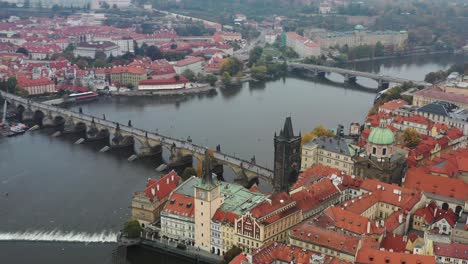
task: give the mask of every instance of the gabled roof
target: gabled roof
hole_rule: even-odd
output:
[[[171,193],[174,189],[178,186],[181,179],[173,169],[172,171],[165,175],[160,178],[159,180],[153,179],[148,180],[147,186],[144,191],[146,196],[151,199],[157,198],[157,199],[161,200]]]
[[[436,262],[434,256],[429,256],[414,254],[408,254],[396,252],[383,251],[379,250],[366,248],[361,248],[357,254],[355,262],[357,264],[376,264],[389,263],[404,264],[402,263],[409,264],[435,264]]]
[[[459,259],[467,260],[468,258],[468,244],[456,243],[445,244],[445,243],[434,242],[434,253],[436,256],[449,257]]]
[[[169,214],[173,214],[184,217],[193,218],[195,209],[194,208],[195,206],[194,201],[194,197],[181,194],[177,193],[173,193],[170,197],[168,202],[166,203],[164,207],[163,212]]]

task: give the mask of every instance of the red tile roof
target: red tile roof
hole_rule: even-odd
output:
[[[138,83],[141,85],[158,85],[175,84],[179,84],[188,83],[189,81],[188,79],[182,76],[178,76],[178,81],[175,76],[171,78],[161,79],[151,79],[143,80]]]
[[[435,214],[434,212],[437,207],[437,205],[435,202],[431,202],[428,206],[421,208],[415,211],[414,215],[417,216],[419,216],[423,218],[426,224],[431,224],[433,221]]]
[[[384,230],[380,227],[376,227],[374,223],[366,217],[354,213],[350,211],[345,210],[342,208],[333,206],[326,209],[316,220],[315,225],[325,228],[332,226],[352,233],[361,235],[368,234],[382,234]]]
[[[333,174],[337,175],[341,175],[341,171],[338,169],[327,166],[321,164],[317,164],[312,166],[308,168],[300,174],[296,182],[291,188],[291,190],[297,189],[297,188],[301,187],[305,187],[322,178],[332,176]]]
[[[429,173],[429,169],[427,168],[413,167],[408,170],[405,178],[404,187],[414,189],[428,193],[432,193],[443,196],[448,197],[452,197],[464,201],[468,200],[468,184],[464,181],[460,179],[457,179],[440,176],[436,176]]]
[[[250,212],[256,219],[262,219],[262,223],[266,225],[270,224],[282,218],[295,213],[301,209],[296,206],[296,203],[286,192],[272,194],[267,200],[260,203],[251,209]]]
[[[393,263],[400,264],[404,263],[409,264],[435,264],[436,262],[434,256],[428,256],[413,254],[408,254],[396,252],[383,251],[379,250],[366,248],[361,248],[357,254],[355,262],[357,264],[384,264],[386,263],[395,264]]]
[[[404,100],[400,99],[396,99],[385,103],[379,107],[379,109],[383,109],[391,111],[395,110],[403,106],[408,105],[408,104],[409,103]]]
[[[212,221],[216,222],[229,223],[229,224],[234,225],[235,219],[236,219],[240,216],[236,214],[231,212],[227,212],[219,208],[215,213],[212,218]]]
[[[387,233],[387,235],[382,239],[381,244],[380,246],[386,250],[389,251],[391,250],[395,252],[399,252],[403,253],[406,251],[407,241],[408,243],[408,238],[402,235],[400,235],[392,233]]]
[[[54,84],[55,83],[51,80],[45,77],[40,78],[36,79],[29,79],[21,77],[19,78],[18,79],[18,84],[19,86],[24,88],[25,87],[38,86],[42,86]]]
[[[301,240],[307,243],[311,243],[332,249],[337,251],[346,253],[354,256],[356,253],[360,238],[333,231],[318,227],[307,222],[303,222],[303,223],[293,227],[290,233],[290,238]]]
[[[170,214],[174,214],[179,216],[193,218],[194,216],[194,197],[188,196],[181,194],[177,193],[173,193],[170,197],[168,202],[166,203],[163,211],[166,213]]]
[[[437,256],[447,257],[459,259],[466,260],[468,259],[468,244],[454,243],[446,244],[444,243],[434,242],[434,254]]]
[[[116,66],[118,67],[113,67],[110,71],[111,74],[117,74],[126,73],[138,75],[142,75],[146,74],[146,70],[142,68],[137,67],[123,66]]]
[[[181,67],[185,66],[199,62],[203,62],[204,60],[203,58],[199,57],[190,57],[192,58],[188,58],[181,60],[177,61],[175,65],[175,67]]]
[[[241,253],[238,255],[229,262],[229,264],[240,264],[249,263],[248,259],[244,253]]]
[[[153,179],[148,180],[146,189],[144,191],[147,197],[151,199],[157,198],[160,200],[164,199],[167,196],[179,185],[181,179],[173,169],[172,171],[157,180]]]
[[[463,94],[459,94],[447,92],[444,92],[443,88],[437,87],[431,87],[415,92],[414,95],[419,96],[430,98],[435,100],[450,101],[454,102],[455,103],[468,104],[468,96]]]

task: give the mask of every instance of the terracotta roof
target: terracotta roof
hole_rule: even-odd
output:
[[[467,104],[468,102],[468,96],[466,95],[447,92],[444,92],[443,88],[437,87],[431,87],[415,92],[414,95],[419,96],[425,97],[438,100],[447,101],[451,101],[457,103]]]
[[[189,58],[177,61],[175,65],[173,66],[177,67],[181,67],[185,66],[199,62],[203,62],[204,60],[203,58],[199,57],[192,57],[190,58]]]
[[[321,164],[317,164],[312,166],[308,168],[300,174],[297,180],[291,188],[291,190],[297,189],[297,188],[301,187],[305,187],[322,178],[332,176],[333,174],[338,175],[342,174],[340,173],[342,172],[338,169],[327,166]]]
[[[223,211],[223,210],[219,208],[215,213],[212,218],[212,221],[216,222],[229,223],[232,225],[234,225],[235,219],[236,219],[240,216],[236,214],[235,213]]]
[[[252,263],[261,264],[268,264],[281,262],[282,263],[300,263],[305,264],[310,263],[310,258],[314,252],[298,247],[293,246],[285,244],[280,242],[271,241],[252,254]]]
[[[399,252],[403,253],[406,251],[406,247],[408,242],[408,237],[407,237],[393,233],[387,233],[387,235],[382,239],[381,244],[380,246],[386,250],[389,251],[391,250],[395,252]]]
[[[158,180],[152,179],[148,180],[146,189],[144,191],[147,197],[153,200],[156,196],[159,200],[161,200],[171,193],[179,184],[180,180],[180,178],[174,170],[163,176]]]
[[[451,227],[455,226],[457,218],[457,216],[452,210],[452,209],[445,210],[439,209],[441,210],[437,210],[436,217],[435,215],[434,223],[438,222],[444,218]]]
[[[366,248],[361,248],[357,254],[355,262],[357,264],[383,264],[387,263],[394,264],[435,264],[436,262],[434,256],[428,256],[413,254],[408,254],[396,252],[383,251],[379,250]]]
[[[315,225],[325,228],[332,226],[342,230],[345,230],[352,233],[361,235],[366,234],[379,234],[383,233],[383,228],[375,226],[373,222],[366,217],[354,213],[350,211],[345,210],[342,208],[333,206],[328,208],[319,216],[315,222]]]
[[[426,206],[415,211],[414,215],[419,216],[423,218],[426,224],[431,224],[433,221],[435,215],[434,212],[437,207],[437,205],[434,201],[432,202]]]
[[[177,193],[173,193],[170,197],[163,210],[165,213],[178,215],[179,216],[193,218],[194,216],[194,206],[195,208],[194,201],[194,197],[188,196],[181,194]]]
[[[434,253],[436,256],[449,257],[458,259],[467,260],[468,258],[468,244],[456,243],[445,244],[445,243],[434,242]]]
[[[400,99],[396,99],[385,103],[379,107],[379,109],[383,109],[392,111],[401,107],[405,105],[409,105],[407,104],[409,103],[404,100]]]
[[[141,75],[146,74],[146,70],[142,68],[137,67],[123,66],[116,66],[118,67],[113,67],[110,71],[111,74],[130,73],[130,74]]]
[[[238,255],[229,262],[229,264],[240,264],[249,263],[249,262],[245,254],[243,253],[241,253]]]
[[[468,184],[461,179],[457,179],[434,175],[430,174],[428,168],[413,167],[413,168],[408,169],[405,179],[404,186],[407,188],[411,188],[428,193],[432,193],[446,197],[450,197],[465,201],[468,200]]]
[[[356,253],[360,238],[333,231],[318,227],[309,223],[310,222],[305,222],[294,227],[290,232],[290,237],[296,239],[304,241],[304,242],[318,245],[332,249],[337,251],[346,253],[354,256]]]
[[[36,79],[30,79],[24,78],[20,77],[22,78],[18,78],[18,85],[24,88],[24,87],[39,86],[50,85],[55,83],[49,79],[45,77],[40,78]]]
[[[269,224],[274,222],[286,216],[296,212],[300,209],[296,205],[296,203],[287,193],[283,192],[281,193],[277,193],[273,194],[266,200],[260,203],[251,209],[250,213],[257,219],[263,218],[262,223],[265,224]],[[287,209],[279,211],[283,208],[287,208]],[[269,214],[273,214],[269,216]]]

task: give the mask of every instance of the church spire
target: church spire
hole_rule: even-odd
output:
[[[283,137],[289,139],[294,137],[293,128],[292,124],[291,117],[287,117],[284,124],[284,127],[282,131]]]
[[[211,158],[209,154],[208,150],[206,150],[203,163],[202,166],[202,180],[201,178],[202,184],[210,185],[214,185],[212,173],[212,169]]]

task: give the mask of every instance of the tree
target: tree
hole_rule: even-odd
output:
[[[146,56],[152,59],[153,60],[157,60],[162,58],[163,57],[161,52],[159,48],[153,45],[150,45],[146,50]]]
[[[16,53],[21,53],[27,56],[29,55],[29,51],[25,48],[23,47],[21,47],[17,49]]]
[[[256,66],[251,68],[251,75],[254,79],[259,80],[265,80],[267,76],[267,67],[265,66]]]
[[[228,57],[230,58],[225,58],[222,62],[220,68],[221,72],[228,72],[231,76],[235,76],[237,73],[241,71],[243,67],[243,63],[238,59],[233,57]]]
[[[256,46],[251,51],[249,55],[249,59],[247,65],[249,67],[253,66],[261,57],[263,52],[263,48]]]
[[[117,4],[113,4],[112,8],[115,9],[119,8],[118,7]]]
[[[17,79],[14,77],[9,77],[7,81],[6,88],[7,90],[6,91],[10,93],[15,93],[17,86]]]
[[[137,219],[130,219],[125,223],[123,231],[124,235],[129,238],[136,238],[140,237],[142,230],[142,229]]]
[[[186,167],[183,172],[181,176],[181,177],[184,181],[188,179],[193,176],[197,176],[197,174],[196,170],[192,167]]]
[[[30,8],[30,0],[25,0],[24,3],[24,8]]]
[[[223,263],[227,264],[231,262],[231,260],[235,258],[235,257],[241,253],[242,253],[242,249],[234,245],[233,244],[232,248],[227,251],[224,255],[223,259]]]
[[[55,13],[59,11],[60,10],[60,6],[58,4],[54,4],[52,7],[52,11]]]
[[[107,57],[105,53],[102,51],[96,51],[95,54],[95,59],[98,60],[98,59],[101,60],[106,60],[106,56]]]
[[[376,57],[384,56],[384,54],[385,48],[383,44],[379,41],[380,42],[377,42],[374,49],[374,53]]]
[[[302,137],[302,144],[308,143],[309,142],[313,139],[319,137],[334,137],[335,135],[332,131],[326,128],[322,125],[317,125],[313,130],[308,133],[304,134]]]
[[[231,85],[231,81],[232,79],[231,75],[227,72],[224,72],[222,76],[222,81],[225,86],[227,86]]]
[[[403,139],[405,146],[409,148],[413,148],[417,146],[420,142],[421,141],[421,137],[419,133],[414,129],[410,128],[408,128],[404,131],[403,135]]]
[[[218,79],[215,75],[211,74],[207,74],[209,75],[206,75],[204,79],[206,83],[207,81],[212,87],[215,86],[216,83]]]
[[[101,8],[108,9],[110,8],[110,6],[107,2],[103,1],[105,2],[101,2]]]
[[[188,79],[188,80],[192,82],[196,81],[196,77],[194,72],[192,70],[188,69],[187,69],[183,71],[181,75]]]

